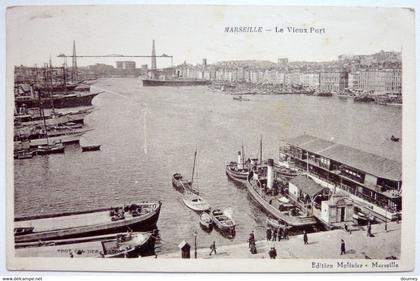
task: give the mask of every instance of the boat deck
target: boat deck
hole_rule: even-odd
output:
[[[277,219],[279,219],[287,223],[288,225],[296,227],[301,227],[315,224],[318,222],[314,216],[291,216],[285,212],[282,212],[269,203],[270,197],[264,195],[264,197],[258,192],[258,188],[251,182],[247,181],[247,186],[248,190],[252,196],[260,205],[264,210]]]
[[[14,227],[34,227],[34,232],[48,231],[53,230],[73,228],[90,225],[104,224],[114,222],[122,222],[126,220],[130,220],[138,217],[133,217],[130,212],[124,212],[124,219],[113,221],[111,219],[110,213],[110,209],[104,210],[95,212],[75,214],[71,215],[40,218],[17,221],[14,222]],[[141,212],[140,216],[147,214],[150,210],[148,209]]]
[[[109,211],[101,211],[99,212],[89,213],[55,217],[46,218],[24,221],[19,221],[15,222],[15,227],[34,227],[34,232],[46,231],[51,230],[69,228],[78,227],[86,225],[91,225],[111,222],[111,216],[109,215]],[[132,218],[130,214],[125,214],[125,219]]]

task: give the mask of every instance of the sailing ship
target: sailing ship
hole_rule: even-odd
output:
[[[44,144],[38,145],[35,153],[39,155],[51,154],[60,153],[64,153],[64,146],[62,142],[54,143],[56,142],[50,143],[48,135],[48,131],[45,119],[44,107],[40,107],[41,115],[42,115],[45,133],[45,136],[46,144]]]

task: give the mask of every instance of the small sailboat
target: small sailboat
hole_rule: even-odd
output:
[[[185,192],[183,196],[183,201],[186,206],[191,209],[197,212],[204,212],[210,210],[210,206],[207,202],[206,200],[205,200],[200,196],[191,192]]]
[[[187,181],[189,180],[183,178],[183,176],[179,173],[177,173],[173,174],[172,179],[172,183],[173,187],[182,193],[189,192],[190,192],[194,193],[198,195],[199,194],[199,190],[197,185],[194,185],[195,165],[196,164],[197,150],[196,150],[194,155],[194,159],[193,164],[191,181]]]
[[[209,231],[213,228],[213,220],[211,216],[206,212],[203,212],[200,216],[199,221],[200,225],[204,230]]]

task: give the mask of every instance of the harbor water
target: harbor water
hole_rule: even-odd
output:
[[[196,230],[198,247],[207,247],[213,240],[219,246],[246,242],[250,231],[255,230],[257,240],[265,237],[265,215],[248,196],[245,187],[228,179],[225,174],[225,164],[236,159],[237,152],[244,143],[245,157],[257,157],[261,135],[263,139],[263,157],[278,160],[278,152],[283,139],[306,133],[386,157],[401,162],[401,142],[391,142],[390,135],[400,137],[402,133],[402,107],[362,103],[355,103],[352,99],[298,95],[269,95],[249,96],[250,101],[235,101],[231,96],[203,87],[142,87],[139,78],[101,79],[92,87],[105,92],[94,98],[94,111],[85,118],[85,124],[93,130],[86,133],[81,140],[81,144],[102,144],[101,151],[82,153],[78,145],[67,146],[64,154],[49,155],[14,161],[15,216],[26,216],[113,206],[139,201],[160,200],[163,204],[158,226],[162,240],[161,253],[175,251],[182,239],[194,244],[194,234]],[[229,209],[238,226],[235,238],[228,240],[215,231],[207,233],[199,229],[199,216],[182,203],[181,195],[172,188],[171,179],[173,173],[180,172],[187,178],[191,178],[194,152],[197,147],[198,152],[196,168],[196,176],[201,196],[207,200],[213,208]]]

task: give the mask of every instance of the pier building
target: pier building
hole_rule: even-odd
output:
[[[294,165],[303,170],[317,182],[331,189],[334,193],[341,190],[353,200],[355,205],[382,220],[393,220],[399,218],[402,202],[402,164],[398,162],[344,145],[312,136],[308,135],[302,135],[293,138],[285,139],[286,145],[280,148],[280,160],[294,163]]]

